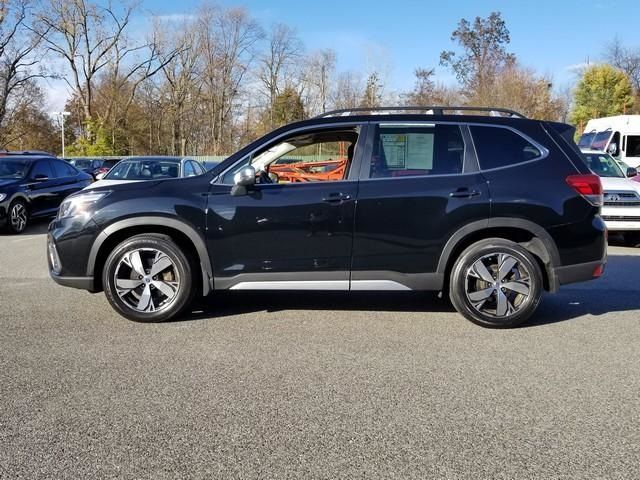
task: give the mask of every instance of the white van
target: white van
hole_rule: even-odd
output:
[[[620,115],[618,116],[606,117],[589,120],[579,141],[578,144],[581,149],[589,149],[607,152],[617,159],[632,167],[636,167],[640,166],[640,115]]]

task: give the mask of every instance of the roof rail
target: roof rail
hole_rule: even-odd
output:
[[[8,150],[4,149],[0,149],[0,156],[4,156],[19,155],[27,156],[31,155],[33,156],[37,155],[48,156],[55,156],[49,152],[33,150],[13,151]]]
[[[394,112],[406,112],[439,115],[444,115],[446,111],[450,111],[455,115],[464,114],[460,112],[487,112],[492,116],[503,116],[519,118],[526,118],[525,116],[513,110],[504,108],[490,107],[462,106],[402,106],[400,107],[375,107],[369,108],[365,107],[348,109],[343,109],[330,111],[317,116],[314,118],[326,118],[342,116],[349,116],[361,114],[390,114]]]

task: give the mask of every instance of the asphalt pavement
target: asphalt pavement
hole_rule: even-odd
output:
[[[211,297],[180,321],[149,325],[130,322],[114,313],[103,296],[57,286],[48,278],[45,256],[45,224],[38,224],[21,236],[0,235],[0,478],[153,478],[369,478],[511,478],[640,478],[640,249],[611,246],[606,275],[597,281],[567,286],[557,295],[546,295],[534,320],[524,328],[491,331],[469,323],[433,294],[224,293]]]

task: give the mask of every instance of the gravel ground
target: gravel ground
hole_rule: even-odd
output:
[[[214,296],[182,321],[155,325],[134,324],[114,314],[103,296],[60,287],[48,279],[45,262],[45,225],[36,225],[25,236],[0,236],[0,478],[401,478],[640,478],[640,249],[610,246],[608,270],[600,281],[568,286],[556,295],[547,295],[533,322],[528,327],[504,331],[486,330],[469,323],[433,295],[227,293]]]

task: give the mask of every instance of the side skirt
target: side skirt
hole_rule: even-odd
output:
[[[427,274],[403,274],[396,272],[361,272],[352,272],[350,281],[346,272],[280,273],[242,274],[231,277],[215,279],[215,289],[220,290],[306,290],[329,291],[437,291],[443,288],[443,275],[435,273]]]

